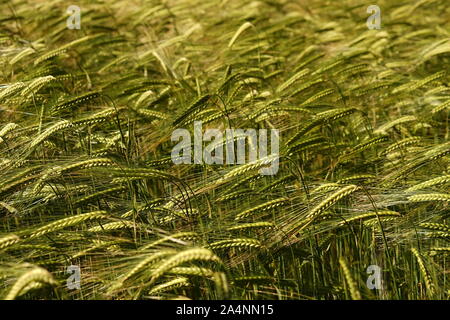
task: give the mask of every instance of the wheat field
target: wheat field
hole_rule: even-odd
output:
[[[449,300],[450,206],[450,8],[447,0],[380,0],[375,3],[359,0],[171,0],[61,1],[0,0],[0,299],[279,299],[283,300],[400,299]],[[173,131],[181,127],[190,131],[199,120],[205,129],[249,128],[279,130],[279,171],[274,175],[260,175],[265,160],[240,164],[174,164],[171,157]],[[381,29],[369,29],[367,7],[376,3],[381,9]],[[68,28],[69,5],[80,7],[80,29]],[[375,268],[381,277],[376,288],[371,287],[371,268]],[[79,282],[71,282],[69,267],[79,269]]]

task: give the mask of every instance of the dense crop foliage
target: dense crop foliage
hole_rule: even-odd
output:
[[[11,299],[167,299],[183,297],[200,299],[448,299],[450,295],[448,272],[449,237],[450,136],[450,8],[447,0],[376,1],[382,10],[382,29],[370,31],[366,25],[368,1],[160,0],[75,1],[81,9],[81,30],[66,28],[68,1],[0,0],[0,297]],[[204,128],[280,129],[280,168],[275,176],[260,176],[261,162],[236,165],[174,164],[170,158],[173,145],[170,134],[179,127],[193,131],[193,121],[202,121]],[[368,266],[377,265],[382,269],[383,287],[373,291],[366,286]],[[81,289],[71,291],[66,286],[67,266],[81,267]]]

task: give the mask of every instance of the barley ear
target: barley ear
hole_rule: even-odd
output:
[[[46,270],[39,267],[27,272],[20,277],[15,283],[5,298],[5,300],[14,300],[18,296],[22,295],[32,288],[31,283],[37,283],[48,284],[52,286],[58,285],[57,284],[52,275]]]

